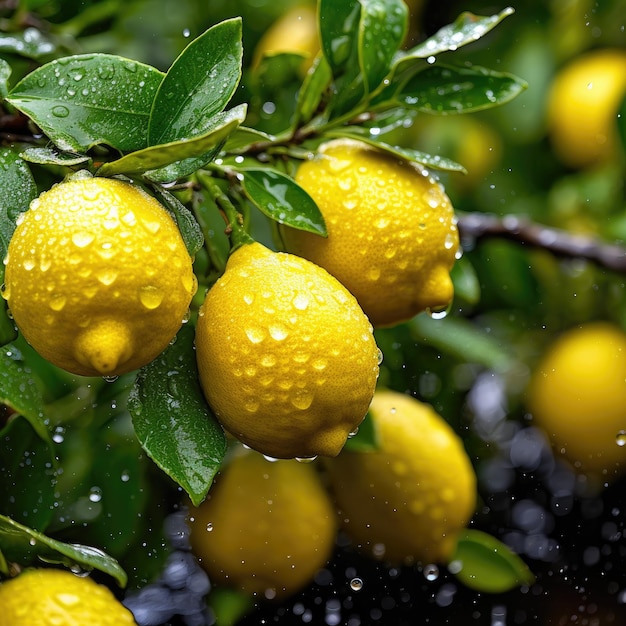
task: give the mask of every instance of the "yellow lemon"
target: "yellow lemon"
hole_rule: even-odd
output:
[[[328,233],[327,238],[285,227],[281,230],[287,250],[310,260],[329,271],[353,293],[374,326],[390,326],[411,318],[424,309],[445,310],[453,298],[453,285],[449,274],[459,250],[459,240],[453,208],[442,187],[422,168],[357,141],[342,139],[328,142],[320,147],[317,156],[301,165],[296,175],[296,182],[306,190],[318,205],[325,219]]]
[[[123,606],[105,586],[98,584],[88,577],[79,577],[67,571],[55,569],[34,569],[25,571],[15,578],[0,584],[0,626],[113,626],[136,625],[131,612]]]
[[[48,361],[75,374],[90,376],[115,376],[141,367],[160,354],[180,328],[197,286],[190,257],[175,222],[157,200],[130,183],[106,178],[84,178],[61,183],[40,195],[20,218],[9,245],[6,265],[4,297],[16,324],[26,340]]]
[[[257,243],[242,245],[231,254],[224,274],[209,291],[199,313],[196,334],[197,357],[201,384],[208,402],[224,427],[242,442],[266,455],[278,458],[309,457],[320,455],[336,455],[366,414],[377,380],[379,355],[370,324],[354,298],[333,276],[307,260],[285,253],[276,253]]]
[[[336,520],[334,508],[320,481],[313,464],[291,460],[269,461],[256,452],[240,449],[226,465],[203,504],[190,510],[191,540],[194,552],[214,583],[230,586],[250,594],[259,594],[269,599],[284,597],[296,592],[308,584],[331,556],[336,532]]]
[[[545,352],[533,373],[527,396],[528,406],[535,422],[544,429],[558,451],[583,472],[609,478],[619,475],[626,466],[626,371],[626,334],[614,324],[596,321],[565,331]]]
[[[564,164],[577,168],[586,167],[616,157],[618,147],[617,120],[618,108],[626,93],[626,50],[616,49],[598,49],[575,58],[557,74],[550,89],[547,111],[548,130],[555,153]]]
[[[341,523],[357,548],[370,556],[396,564],[447,562],[455,549],[458,533],[464,528],[474,512],[476,501],[476,479],[473,467],[460,439],[449,425],[429,406],[405,394],[380,390],[374,396],[370,411],[378,437],[379,447],[376,451],[343,451],[337,458],[326,461],[330,483],[338,507]]]

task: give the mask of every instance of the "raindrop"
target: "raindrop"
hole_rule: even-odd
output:
[[[277,341],[281,341],[285,339],[288,335],[287,329],[283,326],[279,324],[274,324],[269,327],[269,331],[270,335],[273,339]]]
[[[616,442],[618,446],[622,447],[626,445],[626,432],[625,430],[621,430],[617,433],[616,438]]]
[[[445,318],[448,314],[452,305],[448,305],[447,307],[443,308],[428,308],[424,311],[433,319],[436,320],[440,320]]]
[[[248,338],[251,342],[256,344],[261,342],[265,339],[266,335],[265,331],[263,329],[256,327],[251,327],[244,330]]]
[[[423,574],[427,581],[432,582],[438,579],[439,575],[439,567],[435,564],[429,564],[424,567]]]
[[[156,309],[162,303],[164,296],[163,291],[157,287],[148,284],[147,286],[141,287],[139,291],[139,298],[142,305],[146,308],[150,310]]]
[[[182,33],[184,38],[189,38],[191,33],[189,28],[185,28]]]
[[[120,477],[122,482],[128,482],[130,479],[130,475],[128,471],[124,470],[121,475]]]
[[[55,311],[61,311],[64,307],[67,301],[67,299],[64,295],[60,294],[55,294],[51,296],[49,303],[49,307]]]
[[[66,106],[62,105],[57,105],[53,107],[51,111],[54,116],[60,118],[64,118],[68,116],[70,112],[68,108]]]
[[[296,461],[301,463],[305,463],[305,464],[314,462],[317,458],[317,454],[313,456],[309,457],[295,457]]]
[[[116,375],[112,375],[114,376],[103,376],[102,378],[105,382],[110,383],[116,382],[119,377]]]
[[[212,532],[213,530],[213,524],[214,523],[210,522],[206,524],[206,531],[208,532]]]
[[[350,586],[353,591],[359,591],[362,589],[363,585],[363,581],[361,578],[355,577],[350,582]]]
[[[89,492],[89,496],[88,496],[90,501],[96,503],[96,502],[100,502],[102,498],[102,492],[101,488],[97,487],[92,487]]]

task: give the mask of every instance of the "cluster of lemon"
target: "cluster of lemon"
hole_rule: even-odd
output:
[[[247,591],[272,597],[291,593],[308,582],[331,553],[339,521],[366,553],[391,562],[444,561],[451,556],[459,530],[465,526],[475,507],[475,476],[458,436],[432,409],[408,396],[376,390],[380,358],[372,327],[395,325],[426,309],[446,309],[454,293],[449,273],[460,247],[453,209],[440,184],[421,167],[353,140],[335,140],[321,146],[316,156],[300,166],[296,180],[317,202],[327,224],[327,238],[284,227],[281,234],[288,252],[275,252],[258,243],[244,244],[232,251],[224,273],[208,291],[196,322],[196,352],[201,384],[209,404],[226,430],[251,450],[235,446],[205,504],[192,512],[195,548],[214,581],[230,582]],[[116,376],[147,364],[164,350],[184,321],[197,286],[190,257],[174,220],[155,199],[131,182],[97,177],[78,177],[59,184],[42,194],[20,218],[9,246],[3,294],[18,328],[29,343],[51,362],[78,375]],[[369,409],[378,432],[379,448],[372,452],[340,452]],[[297,462],[321,455],[329,462],[312,464]]]

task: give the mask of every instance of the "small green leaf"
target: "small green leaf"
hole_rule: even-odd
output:
[[[28,27],[23,32],[15,33],[0,33],[0,53],[8,53],[32,59],[39,59],[45,56],[52,54],[56,48],[55,44],[45,37],[40,31],[33,27]]]
[[[55,496],[55,483],[54,476],[55,458],[49,441],[43,440],[35,431],[27,420],[21,416],[14,416],[0,432],[0,500],[0,506],[3,513],[33,528],[43,530],[52,518]]]
[[[249,127],[239,126],[227,139],[223,147],[223,151],[226,153],[236,153],[253,144],[260,142],[264,143],[273,140],[272,136],[268,134]]]
[[[526,83],[513,75],[497,72],[481,67],[455,67],[436,64],[422,69],[409,78],[399,89],[395,95],[395,101],[403,106],[425,112],[439,114],[452,114],[491,108],[509,101],[518,95],[527,87]]]
[[[64,167],[69,167],[85,163],[91,161],[90,157],[86,155],[79,155],[67,152],[60,152],[53,148],[41,147],[35,148],[27,148],[21,155],[22,159],[31,163],[46,165],[56,165]]]
[[[343,449],[355,452],[368,452],[377,450],[379,446],[378,436],[374,421],[371,417],[370,413],[368,412],[358,428],[355,434],[349,437],[346,442]]]
[[[149,127],[149,145],[154,146],[204,136],[213,126],[213,117],[223,109],[231,98],[240,80],[243,51],[241,18],[234,18],[215,25],[189,44],[170,68],[156,94]]]
[[[183,325],[174,343],[169,346],[161,356],[140,371],[136,383],[129,396],[128,404],[137,436],[142,446],[159,467],[188,493],[195,506],[203,501],[222,462],[226,449],[226,440],[223,430],[213,416],[202,394],[198,381],[198,375],[193,346],[194,338],[194,328]]]
[[[433,35],[401,56],[398,62],[403,63],[410,59],[431,57],[447,51],[454,51],[461,47],[476,41],[490,31],[506,17],[511,15],[515,12],[511,6],[497,14],[485,17],[475,15],[469,12],[463,12],[453,23],[443,27]]]
[[[502,593],[523,585],[531,585],[534,581],[534,576],[522,559],[505,545],[491,535],[472,529],[466,529],[459,537],[455,553],[452,557],[450,563],[450,568],[458,579],[469,588],[488,593]]]
[[[296,184],[294,180],[275,170],[267,168],[244,168],[240,170],[243,175],[242,186],[249,199],[267,216],[279,223],[324,236],[327,234],[323,217],[316,204],[306,191]]]
[[[148,122],[154,97],[164,75],[153,67],[117,56],[104,54],[85,54],[58,59],[40,67],[29,74],[12,89],[7,99],[14,106],[32,119],[61,150],[81,152],[99,144],[106,144],[120,151],[136,150],[147,146]]]
[[[320,56],[315,62],[311,71],[307,74],[299,91],[294,124],[299,125],[306,123],[314,116],[318,109],[325,93],[329,86],[332,79],[332,75],[330,67],[325,57]]]
[[[242,104],[230,110],[215,115],[205,134],[189,140],[183,140],[161,145],[154,146],[131,153],[117,160],[105,164],[98,170],[98,174],[105,176],[111,176],[119,174],[142,174],[147,172],[149,178],[151,174],[157,182],[169,182],[176,179],[180,171],[176,169],[166,170],[173,178],[163,175],[163,170],[172,164],[191,159],[199,159],[194,164],[195,170],[207,163],[213,153],[214,148],[221,145],[232,132],[245,120],[246,112],[246,105]],[[187,162],[184,166],[186,172],[189,168]]]
[[[50,437],[45,419],[43,398],[40,384],[35,379],[30,369],[25,363],[19,350],[13,344],[8,344],[0,348],[0,403],[10,407],[16,412],[22,415],[26,418],[42,440],[49,441]]]
[[[5,99],[7,96],[9,91],[8,82],[12,72],[12,69],[9,63],[5,60],[0,58],[0,98]]]
[[[451,271],[451,276],[454,286],[455,297],[458,297],[470,304],[476,304],[480,301],[481,291],[480,281],[474,268],[470,261],[465,257],[463,257],[456,262]]]
[[[159,199],[167,208],[171,212],[175,219],[187,248],[188,253],[192,257],[201,249],[204,243],[204,237],[201,229],[197,221],[193,215],[176,197],[163,187],[156,185],[153,188]]]
[[[55,540],[4,515],[0,515],[0,550],[8,560],[23,563],[31,562],[33,558],[38,558],[47,563],[62,564],[71,568],[78,567],[87,571],[94,569],[101,571],[113,577],[121,587],[126,585],[127,575],[116,560],[100,550],[86,545],[65,543]]]
[[[356,42],[359,31],[358,27],[361,8],[360,3],[356,0],[347,0],[340,2],[333,0],[319,0],[319,8],[321,45],[322,50],[334,77],[340,76],[343,72],[356,51]]]

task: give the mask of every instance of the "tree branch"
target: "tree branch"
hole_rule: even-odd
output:
[[[472,247],[476,239],[496,237],[503,238],[533,247],[545,249],[560,257],[579,258],[590,260],[605,268],[626,274],[626,248],[618,245],[606,243],[598,238],[572,234],[566,231],[541,225],[519,216],[510,215],[501,217],[480,213],[467,213],[459,216],[458,226],[462,244],[464,248]]]

